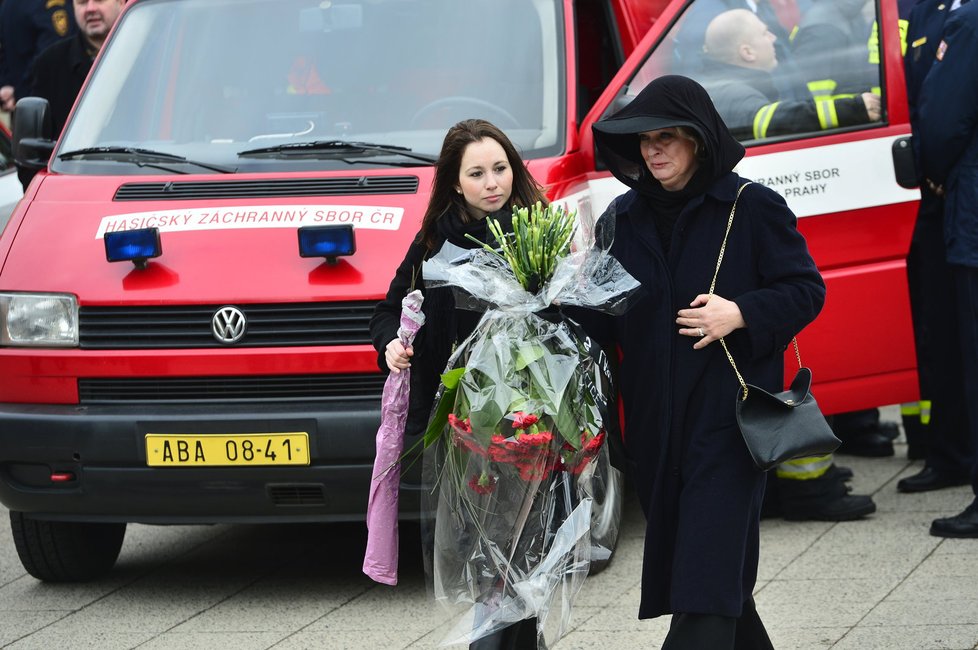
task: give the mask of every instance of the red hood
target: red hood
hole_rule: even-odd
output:
[[[311,299],[354,300],[381,298],[420,223],[428,198],[432,169],[411,169],[410,174],[420,177],[416,194],[152,201],[113,201],[114,194],[122,183],[167,180],[153,177],[46,176],[17,232],[0,276],[0,290],[67,292],[78,295],[81,304],[169,304],[238,302],[305,302]],[[357,253],[330,266],[320,259],[298,257],[297,225],[319,225],[355,218]],[[118,228],[124,223],[131,227],[161,225],[162,254],[140,271],[130,262],[107,263],[100,230]],[[399,222],[397,229],[377,229],[385,223]],[[351,206],[345,213],[339,206]]]

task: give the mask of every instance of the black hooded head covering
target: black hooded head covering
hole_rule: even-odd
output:
[[[742,145],[732,136],[716,110],[706,90],[693,79],[677,75],[667,75],[653,80],[624,108],[612,116],[593,125],[595,142],[611,172],[625,184],[643,193],[667,192],[651,175],[640,153],[638,133],[670,127],[684,126],[696,132],[705,146],[698,156],[699,168],[690,182],[680,193],[694,195],[701,193],[718,178],[729,172],[743,158],[745,151]],[[686,188],[696,190],[692,194]]]
[[[651,207],[664,246],[668,249],[672,227],[682,209],[690,199],[705,192],[717,179],[731,171],[744,155],[745,149],[729,132],[705,89],[693,79],[676,75],[666,75],[653,80],[624,108],[612,116],[596,123],[592,127],[596,144],[606,164],[615,177],[641,194]],[[666,190],[650,173],[640,151],[638,133],[679,126],[695,131],[703,145],[697,155],[698,169],[685,187],[677,191]]]

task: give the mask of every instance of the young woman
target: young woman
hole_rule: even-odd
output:
[[[384,301],[378,304],[370,323],[371,334],[382,369],[397,372],[411,366],[410,399],[405,436],[418,436],[425,431],[439,381],[454,346],[470,335],[481,318],[481,313],[456,308],[451,287],[425,288],[421,265],[448,245],[468,250],[479,246],[465,236],[471,235],[481,242],[495,243],[485,221],[488,215],[498,220],[504,231],[511,230],[512,208],[546,201],[540,188],[528,172],[510,140],[495,126],[485,120],[473,119],[460,122],[448,130],[436,165],[431,197],[419,231],[397,270]],[[414,288],[423,291],[425,321],[411,347],[403,348],[397,336],[402,298]],[[536,623],[530,619],[473,642],[473,649],[536,647]]]
[[[709,292],[732,206],[745,180],[732,171],[745,149],[731,136],[703,87],[689,78],[669,75],[652,81],[625,109],[594,126],[595,141],[610,171],[630,188],[598,222],[614,221],[614,238],[609,251],[646,289],[644,297],[622,316],[587,318],[586,328],[603,344],[620,346],[623,354],[619,385],[625,409],[625,447],[647,521],[640,618],[674,615],[663,649],[764,650],[772,647],[752,600],[759,554],[759,516],[766,476],[753,465],[734,416],[739,383],[718,341],[723,336],[745,379],[770,391],[783,388],[783,353],[793,336],[816,317],[824,300],[825,286],[790,210],[780,195],[757,183],[741,190],[714,293]]]

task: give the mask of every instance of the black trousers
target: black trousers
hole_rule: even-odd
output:
[[[978,268],[959,266],[952,267],[956,282],[959,314],[960,342],[961,347],[960,354],[963,364],[968,420],[968,428],[974,448],[978,448]],[[971,480],[974,493],[978,496],[978,462],[973,462],[971,469]]]
[[[673,615],[669,632],[661,650],[774,650],[774,649],[752,599],[744,603],[742,615],[738,618],[715,615],[678,613]]]
[[[475,641],[469,645],[469,650],[537,650],[537,618],[523,620]]]
[[[958,476],[967,476],[970,471],[974,447],[968,432],[964,372],[959,345],[959,309],[966,309],[958,296],[951,266],[947,263],[943,227],[944,200],[922,186],[920,205],[907,261],[907,266],[921,398],[932,402],[930,423],[925,427],[926,464],[943,473]]]

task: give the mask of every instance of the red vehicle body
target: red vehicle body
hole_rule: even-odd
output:
[[[383,381],[366,324],[418,227],[432,180],[431,165],[447,126],[475,115],[493,120],[513,137],[552,198],[576,206],[586,227],[621,188],[597,164],[589,126],[663,67],[658,61],[689,2],[533,0],[497,3],[401,0],[335,3],[329,9],[309,0],[250,0],[229,5],[207,0],[130,1],[90,76],[47,168],[39,172],[0,237],[0,501],[10,510],[20,559],[34,576],[50,580],[88,579],[113,565],[126,524],[359,520],[365,511]],[[888,150],[909,133],[894,0],[878,6],[885,120],[877,124],[750,143],[741,173],[777,178],[770,165],[824,171],[847,182],[823,192],[825,211],[800,201],[801,227],[830,287],[825,311],[800,338],[804,359],[814,370],[820,404],[829,412],[907,401],[917,393],[904,264],[916,207],[916,194],[897,187]],[[353,224],[357,252],[333,261],[300,257],[295,239],[298,226]],[[159,230],[163,254],[142,264],[106,261],[105,233],[154,227]],[[47,162],[42,102],[18,106],[35,117],[14,134],[20,160]],[[243,339],[219,343],[214,314],[233,305],[250,320]],[[282,34],[255,62],[253,36]],[[620,494],[607,494],[606,516],[616,531]],[[225,457],[203,462],[202,442],[224,445]],[[501,68],[499,79],[484,75],[476,91],[464,81],[484,68]],[[403,515],[417,515],[417,499],[406,483]],[[308,454],[281,464],[298,440],[307,440]],[[57,567],[49,549],[51,540],[70,561]],[[878,173],[872,182],[850,177],[872,165]],[[457,71],[436,69],[447,57],[462,61]]]

